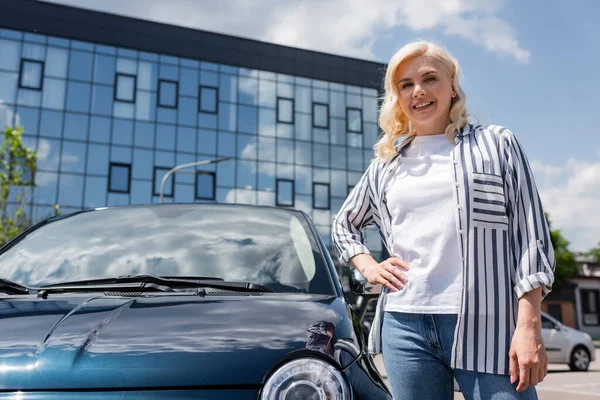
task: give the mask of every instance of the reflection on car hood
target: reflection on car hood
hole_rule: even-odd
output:
[[[309,331],[314,331],[315,323],[323,321],[334,323],[336,337],[354,342],[345,302],[340,298],[310,295],[271,295],[252,297],[203,298],[190,296],[119,297],[64,295],[43,300],[30,296],[3,298],[0,302],[0,369],[1,374],[0,389],[104,388],[117,387],[183,387],[238,384],[243,385],[259,385],[266,372],[289,353],[307,347]]]

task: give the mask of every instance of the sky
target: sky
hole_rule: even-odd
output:
[[[192,28],[232,35],[300,48],[386,63],[398,49],[408,42],[417,39],[433,40],[447,48],[458,60],[462,68],[461,83],[467,95],[468,111],[479,123],[501,125],[511,130],[522,143],[534,172],[544,209],[549,213],[553,229],[560,229],[573,251],[586,251],[600,244],[600,129],[596,123],[600,118],[600,80],[598,74],[600,59],[600,2],[593,0],[558,1],[552,0],[266,0],[45,0],[51,2],[81,7]]]

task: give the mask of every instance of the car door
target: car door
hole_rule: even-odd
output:
[[[560,326],[550,319],[543,315],[542,316],[542,334],[549,363],[563,363],[568,361],[569,342],[564,331],[561,330]]]

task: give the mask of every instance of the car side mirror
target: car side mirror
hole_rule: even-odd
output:
[[[560,325],[556,324],[554,324],[553,329],[558,330],[556,331],[560,331],[561,329]]]
[[[367,282],[365,278],[360,274],[358,270],[352,268],[349,277],[349,287],[353,294],[358,296],[365,294],[365,286]]]

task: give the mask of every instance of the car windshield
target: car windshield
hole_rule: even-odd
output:
[[[197,204],[186,205],[178,204],[111,208],[75,214],[40,226],[4,250],[0,257],[0,277],[28,286],[50,285],[63,282],[143,274],[159,276],[195,276],[219,278],[226,281],[247,282],[263,285],[276,292],[303,292],[323,294],[334,294],[332,278],[307,220],[301,213],[276,208],[229,205]]]

